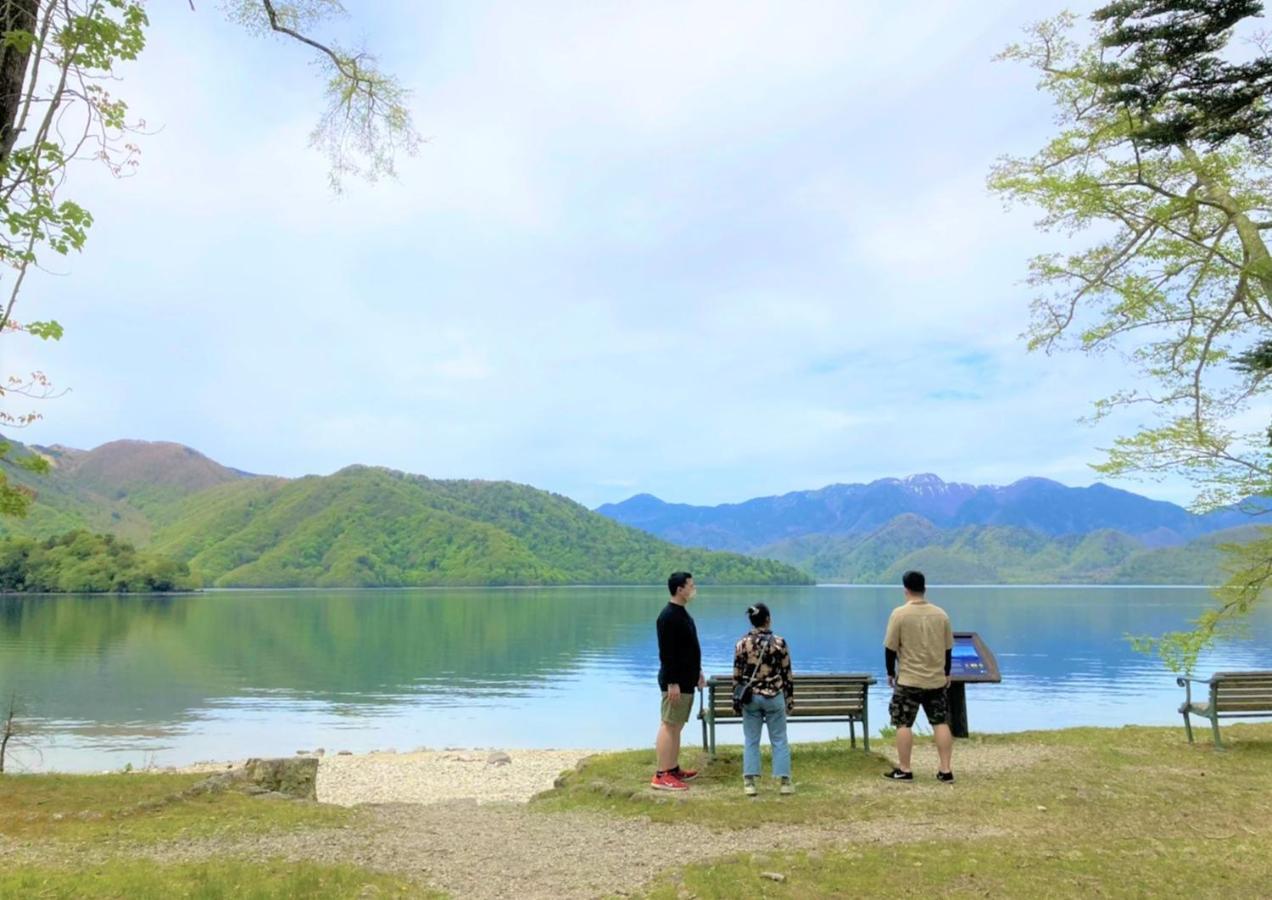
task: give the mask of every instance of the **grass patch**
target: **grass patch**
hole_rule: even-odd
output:
[[[686,794],[664,794],[648,789],[653,763],[652,750],[596,756],[564,778],[563,786],[541,795],[534,802],[543,810],[591,809],[620,815],[647,816],[655,821],[696,823],[716,828],[752,828],[765,823],[816,824],[886,820],[940,821],[944,826],[1010,831],[1026,828],[1078,835],[1097,827],[1104,835],[1134,837],[1145,832],[1170,834],[1181,816],[1193,825],[1224,830],[1234,811],[1272,823],[1272,726],[1245,724],[1225,728],[1226,751],[1186,743],[1181,729],[1136,727],[1113,729],[1089,728],[979,736],[957,742],[954,760],[956,785],[937,784],[930,740],[916,740],[915,784],[891,784],[879,777],[892,766],[884,756],[850,749],[845,741],[793,746],[794,797],[779,797],[771,778],[763,778],[758,801],[743,797],[739,747],[721,747],[714,762],[694,750],[685,754],[684,765],[701,767],[702,773]]]
[[[674,795],[652,791],[648,785],[656,764],[653,750],[605,754],[588,759],[581,768],[564,776],[564,786],[540,795],[533,801],[541,810],[587,809],[623,815],[647,816],[657,822],[697,822],[726,827],[753,827],[761,823],[811,821],[832,813],[841,803],[845,792],[890,768],[880,756],[850,749],[847,740],[793,746],[799,795],[777,799],[776,786],[770,777],[760,780],[766,804],[764,815],[757,820],[755,804],[742,796],[741,747],[718,747],[718,756],[713,762],[698,750],[682,750],[682,765],[701,770],[688,793]],[[764,752],[764,771],[769,771],[769,756]]]
[[[1180,728],[1089,728],[979,736],[955,744],[956,785],[938,785],[933,776],[935,754],[929,740],[916,742],[914,784],[892,784],[879,776],[892,765],[884,756],[850,750],[844,741],[793,747],[796,796],[779,797],[771,780],[756,801],[741,792],[740,747],[723,747],[686,795],[663,795],[647,789],[653,753],[635,752],[596,757],[534,802],[544,810],[589,809],[727,829],[744,829],[781,823],[809,828],[797,842],[826,850],[739,856],[674,870],[658,882],[651,896],[737,897],[937,896],[1263,896],[1269,892],[1272,852],[1272,725],[1238,724],[1223,729],[1228,750],[1216,751],[1208,744],[1188,745]],[[762,873],[781,873],[783,881],[767,880]]]
[[[926,842],[849,850],[753,855],[689,867],[663,878],[648,894],[657,900],[691,896],[702,898],[770,897],[826,898],[853,897],[1251,897],[1268,895],[1268,859],[1272,857],[1272,839],[1264,835],[1220,841],[1146,838],[1141,840],[1096,841],[1050,846],[1027,838],[964,842]],[[771,881],[765,873],[779,874],[784,880]]]
[[[123,839],[144,843],[186,837],[207,837],[322,827],[339,827],[356,814],[352,810],[305,801],[255,798],[234,791],[185,797],[182,793],[206,777],[198,774],[114,774],[110,775],[7,775],[0,777],[0,834],[11,838],[89,842]]]
[[[34,867],[0,872],[0,896],[42,900],[46,898],[120,898],[126,900],[167,900],[174,897],[214,898],[305,898],[313,900],[355,897],[400,898],[435,898],[443,896],[398,877],[373,873],[350,866],[282,862],[251,863],[228,859],[215,859],[200,863],[169,865],[139,861],[116,861],[75,870]]]

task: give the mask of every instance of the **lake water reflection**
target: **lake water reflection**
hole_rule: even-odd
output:
[[[19,749],[17,761],[29,767],[77,771],[291,753],[320,746],[330,751],[428,746],[625,748],[651,743],[657,717],[655,617],[666,597],[656,589],[574,588],[564,589],[219,592],[177,597],[0,597],[0,692],[17,692],[33,723],[39,754]],[[949,611],[958,630],[978,630],[998,657],[1004,683],[968,687],[971,730],[1000,731],[1069,726],[1176,723],[1181,691],[1157,660],[1134,652],[1124,636],[1180,628],[1210,601],[1205,590],[1149,588],[933,588],[931,598]],[[895,588],[833,587],[761,589],[705,587],[693,604],[709,674],[728,671],[733,641],[745,630],[744,607],[762,598],[773,608],[776,630],[789,640],[797,672],[872,671],[882,680],[881,630],[900,593]],[[1209,654],[1200,669],[1272,668],[1272,609],[1263,609],[1252,622],[1249,636]],[[872,693],[871,720],[875,730],[886,722],[886,687]],[[838,736],[845,726],[799,726],[796,740]],[[741,733],[725,727],[720,739],[739,742]],[[692,722],[686,739],[698,738]]]

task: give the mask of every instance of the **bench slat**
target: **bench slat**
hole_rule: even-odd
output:
[[[1216,699],[1218,703],[1223,703],[1229,701],[1256,702],[1272,702],[1272,691],[1260,691],[1258,692],[1217,692]]]
[[[860,714],[864,708],[864,704],[849,705],[841,704],[814,704],[797,702],[794,710],[793,715],[813,714]],[[717,718],[735,716],[731,705],[719,705],[712,708],[713,715]]]
[[[864,709],[859,707],[855,708],[830,707],[820,708],[802,708],[797,706],[794,711],[787,715],[787,719],[822,716],[838,716],[858,718],[862,717]],[[742,716],[737,714],[731,709],[713,711],[713,718],[718,721],[729,720],[741,721]]]
[[[1267,681],[1228,681],[1215,684],[1211,689],[1221,694],[1233,691],[1250,691],[1267,693],[1272,692],[1272,680]]]
[[[1227,702],[1220,700],[1215,707],[1216,712],[1222,713],[1239,711],[1260,712],[1266,712],[1272,716],[1272,702],[1253,702],[1233,701]]]
[[[1220,693],[1231,691],[1253,691],[1272,692],[1272,680],[1255,682],[1251,681],[1225,682],[1220,682],[1213,688]]]

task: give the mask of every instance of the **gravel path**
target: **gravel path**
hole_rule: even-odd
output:
[[[551,788],[557,775],[572,768],[594,751],[570,750],[516,750],[507,752],[491,751],[424,751],[400,754],[390,753],[323,757],[319,765],[316,788],[318,801],[348,806],[364,803],[432,803],[467,800],[485,803],[506,801],[524,803],[536,794]]]
[[[228,836],[129,846],[64,846],[54,842],[37,843],[0,841],[0,862],[6,865],[94,866],[125,854],[168,864],[200,861],[213,857],[266,861],[275,859],[357,865],[410,877],[456,897],[477,900],[560,898],[570,900],[637,893],[667,869],[737,853],[752,853],[761,857],[785,849],[821,850],[838,847],[902,843],[944,837],[963,839],[1002,835],[993,829],[947,829],[934,822],[917,831],[910,822],[841,820],[817,825],[769,825],[725,832],[688,824],[652,824],[645,818],[613,817],[594,812],[544,813],[522,804],[464,802],[428,804],[390,804],[365,807],[356,826],[240,838]]]

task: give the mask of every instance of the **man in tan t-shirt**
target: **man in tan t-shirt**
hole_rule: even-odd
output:
[[[948,614],[925,599],[925,578],[921,572],[907,571],[902,579],[907,602],[892,612],[888,622],[884,642],[888,682],[894,691],[889,708],[891,723],[896,730],[898,766],[884,777],[897,781],[912,781],[911,760],[913,741],[912,727],[921,706],[933,730],[939,758],[938,781],[953,782],[951,763],[953,738],[948,723],[949,716],[947,694],[953,644],[953,634]]]

